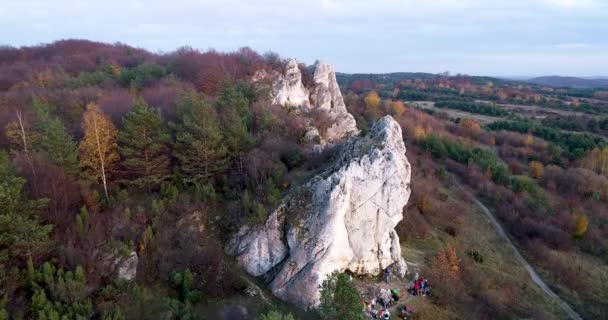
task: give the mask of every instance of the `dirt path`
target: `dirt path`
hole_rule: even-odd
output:
[[[581,316],[577,313],[563,300],[553,291],[548,286],[539,276],[532,266],[528,263],[520,252],[508,236],[498,221],[487,207],[480,201],[476,197],[472,196],[472,199],[476,205],[480,207],[484,213],[489,219],[496,229],[501,237],[506,241],[508,245],[513,251],[518,261],[522,264],[534,283],[540,287],[543,292],[552,299],[557,302],[560,307],[568,314],[571,319],[582,320]]]

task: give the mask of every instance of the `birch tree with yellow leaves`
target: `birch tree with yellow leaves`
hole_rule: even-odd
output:
[[[83,116],[82,127],[84,131],[84,136],[80,144],[80,164],[83,169],[98,180],[102,182],[106,198],[109,198],[107,185],[108,175],[111,172],[119,157],[117,149],[117,130],[111,121],[96,104],[89,104]]]

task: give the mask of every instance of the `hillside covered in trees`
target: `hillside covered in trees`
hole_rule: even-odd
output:
[[[17,318],[53,319],[57,318],[154,318],[165,311],[185,320],[201,300],[226,298],[241,292],[246,286],[240,270],[223,254],[222,243],[243,223],[263,223],[269,211],[277,206],[283,192],[315,170],[328,155],[308,153],[310,146],[301,141],[306,125],[302,118],[268,102],[268,94],[253,87],[249,80],[257,70],[282,69],[282,62],[276,54],[261,55],[246,48],[233,53],[203,52],[186,47],[168,54],[158,55],[121,44],[111,45],[78,40],[69,40],[36,47],[0,49],[0,126],[4,129],[0,141],[0,207],[0,278],[1,314]],[[121,269],[134,251],[139,258],[136,283],[116,280],[133,278]],[[183,278],[184,283],[176,282],[175,277]]]
[[[304,139],[310,117],[316,120],[322,133],[327,130],[327,121],[320,114],[302,114],[272,103],[268,91],[250,81],[259,70],[284,72],[285,62],[275,53],[260,54],[246,47],[230,53],[204,52],[186,47],[162,55],[121,44],[106,44],[80,40],[67,40],[33,47],[0,47],[0,188],[0,319],[159,319],[234,319],[247,312],[247,318],[288,319],[287,312],[299,318],[335,318],[339,309],[357,305],[357,294],[349,277],[335,273],[322,286],[340,294],[323,293],[320,312],[298,310],[254,290],[265,279],[252,279],[223,251],[227,240],[244,224],[263,224],[285,194],[317,173],[338,154],[338,148],[315,152],[315,142]],[[412,196],[397,229],[405,256],[435,286],[432,298],[416,301],[416,319],[459,318],[556,318],[559,311],[538,292],[522,271],[491,237],[496,232],[477,217],[472,195],[491,207],[514,240],[552,288],[586,318],[599,318],[608,312],[608,166],[603,118],[608,112],[602,91],[551,90],[510,83],[490,83],[484,78],[398,74],[393,77],[339,74],[347,110],[355,117],[362,137],[379,118],[389,114],[400,124],[412,169]],[[562,112],[577,105],[572,123],[553,115],[542,119],[525,116],[505,105],[531,103]],[[483,125],[470,118],[456,118],[416,107],[413,101],[433,100],[439,109],[489,115],[502,120]],[[300,64],[303,83],[313,81],[309,66]]]

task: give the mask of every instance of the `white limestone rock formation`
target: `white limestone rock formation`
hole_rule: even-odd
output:
[[[388,266],[393,265],[393,272],[401,276],[405,275],[406,267],[401,255],[399,240],[394,228],[403,217],[402,212],[410,194],[410,165],[406,157],[401,128],[392,117],[388,116],[378,121],[365,137],[352,137],[342,146],[337,159],[325,172],[316,176],[284,198],[280,207],[271,214],[264,225],[242,227],[225,249],[253,276],[262,276],[270,281],[270,288],[275,295],[302,308],[315,307],[319,301],[319,287],[327,275],[336,270],[352,272],[359,275],[377,275]]]
[[[314,88],[310,96],[311,104],[318,110],[322,110],[327,112],[329,116],[333,121],[332,125],[327,130],[326,137],[329,142],[337,142],[358,131],[356,126],[356,122],[354,118],[347,110],[339,87],[336,79],[336,75],[333,69],[326,63],[318,60],[315,65],[314,78]]]
[[[283,105],[289,105],[306,108],[310,108],[309,97],[309,91],[304,86],[302,82],[302,76],[296,60],[290,59],[285,67],[285,74],[283,75],[277,73],[273,75],[272,93],[273,99],[273,103]]]
[[[260,82],[269,81],[271,88],[272,103],[294,107],[297,112],[303,113],[315,111],[323,111],[332,123],[322,138],[323,142],[335,143],[343,141],[347,137],[358,132],[355,119],[347,110],[337,82],[334,70],[327,63],[316,61],[314,68],[313,88],[306,88],[302,81],[302,74],[296,60],[290,58],[285,67],[285,73],[260,71],[253,78],[253,82]]]

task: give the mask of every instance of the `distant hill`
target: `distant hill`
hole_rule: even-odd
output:
[[[397,83],[406,80],[421,80],[425,81],[432,80],[441,76],[437,74],[418,72],[405,72],[383,73],[355,73],[351,74],[338,72],[336,75],[337,81],[342,88],[350,88],[356,80],[370,87],[374,87],[379,84],[388,84]],[[462,75],[469,78],[473,84],[479,85],[483,85],[489,82],[501,85],[514,85],[521,84],[521,82],[509,79],[483,76],[474,76]]]
[[[595,78],[591,79],[574,77],[552,76],[545,76],[543,77],[539,77],[526,80],[524,81],[526,82],[539,85],[554,87],[567,87],[584,89],[595,88],[608,88],[608,79],[600,78]]]

